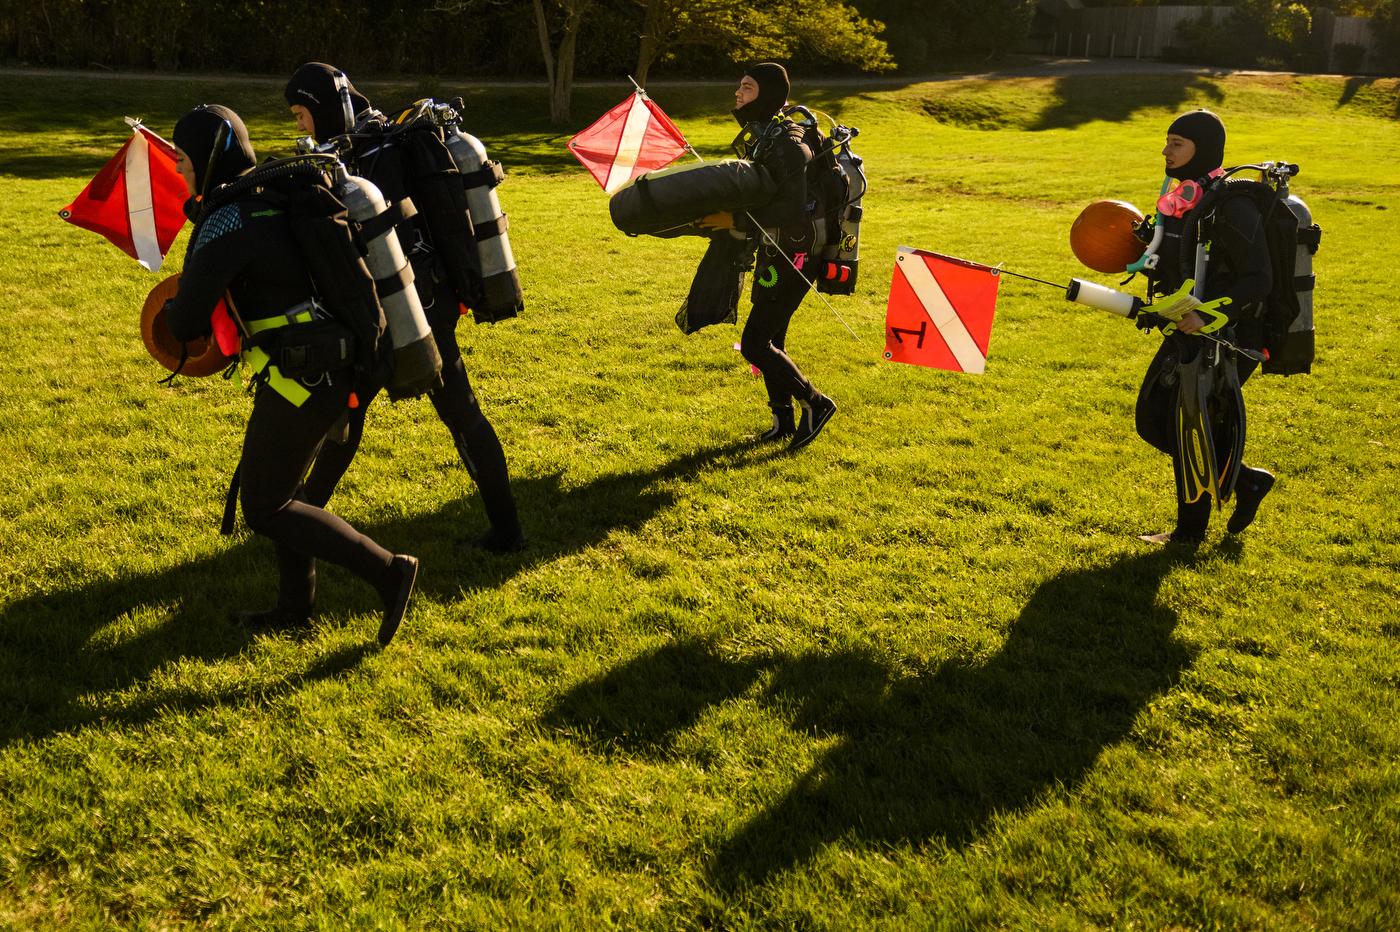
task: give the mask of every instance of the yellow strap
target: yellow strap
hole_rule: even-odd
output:
[[[311,396],[311,392],[299,382],[283,376],[262,348],[255,347],[245,351],[243,355],[250,365],[254,373],[267,372],[267,381],[270,386],[295,406],[299,407]],[[310,323],[313,319],[310,309],[298,314],[290,322],[286,315],[245,322],[249,336],[268,330],[286,326],[293,322],[300,323]]]

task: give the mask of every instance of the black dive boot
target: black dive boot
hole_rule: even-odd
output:
[[[279,574],[279,590],[277,604],[274,608],[266,610],[236,610],[229,615],[233,624],[252,629],[296,629],[308,627],[313,613],[316,578],[316,564],[314,559],[279,543],[275,545]]]
[[[790,442],[789,449],[796,450],[806,446],[814,440],[837,409],[836,403],[830,398],[816,391],[812,400],[799,402],[801,409],[801,417]]]
[[[1267,471],[1243,466],[1237,479],[1234,491],[1237,506],[1227,524],[1227,533],[1238,534],[1248,527],[1256,516],[1259,505],[1275,484],[1276,477]]]
[[[522,551],[528,543],[520,524],[503,449],[490,423],[483,417],[477,420],[470,437],[454,431],[453,438],[460,457],[480,492],[491,528],[477,537],[455,541],[453,546],[456,551],[484,550],[500,554]]]
[[[793,409],[790,403],[779,406],[771,407],[772,419],[772,425],[770,429],[760,434],[759,439],[765,442],[777,441],[795,434],[795,419]]]
[[[387,646],[397,631],[406,612],[407,606],[415,584],[419,563],[416,557],[405,555],[395,555],[390,564],[381,575],[375,586],[384,606],[384,613],[378,633],[378,640],[381,646]]]

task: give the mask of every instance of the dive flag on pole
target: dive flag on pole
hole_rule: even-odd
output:
[[[585,167],[609,195],[637,175],[666,166],[684,154],[688,146],[682,133],[657,105],[639,88],[630,98],[609,111],[593,124],[573,137],[568,144],[570,151]]]
[[[62,219],[75,225],[101,234],[150,271],[158,271],[171,244],[185,223],[183,205],[188,196],[187,184],[177,170],[174,147],[134,119],[126,118],[133,131],[132,136],[70,205],[58,213]]]
[[[900,245],[888,302],[885,327],[886,347],[883,356],[887,360],[974,374],[984,373],[1000,275],[992,267]]]

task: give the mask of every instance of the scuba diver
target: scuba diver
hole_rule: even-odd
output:
[[[494,429],[482,411],[466,372],[455,329],[471,298],[458,294],[438,255],[423,216],[399,223],[399,236],[413,270],[415,284],[442,361],[442,384],[428,393],[434,409],[451,434],[457,453],[480,491],[491,527],[484,534],[455,543],[458,550],[477,548],[499,553],[523,550],[527,542],[520,525],[505,455]],[[353,172],[375,183],[390,203],[409,197],[421,204],[424,196],[414,183],[410,154],[389,135],[393,125],[331,65],[312,62],[298,68],[286,86],[284,96],[296,121],[297,130],[323,143],[339,135],[355,132],[357,126],[348,126],[336,76],[347,85],[357,125],[379,129],[354,139],[352,150],[341,154]],[[328,446],[319,456],[305,485],[309,501],[324,505],[347,470],[361,440],[367,407],[383,386],[375,384],[356,385],[360,405],[351,411],[348,443]]]
[[[816,238],[814,223],[808,218],[809,198],[806,169],[814,154],[803,141],[804,131],[782,113],[790,88],[787,72],[779,63],[762,63],[747,70],[735,94],[737,106],[732,114],[744,129],[736,148],[742,147],[743,156],[765,167],[778,186],[771,203],[743,214],[721,211],[705,217],[700,226],[713,231],[735,229],[756,241],[757,259],[751,296],[753,306],[741,336],[742,356],[762,373],[772,415],[772,426],[759,437],[766,442],[790,437],[790,449],[800,449],[815,439],[838,408],[834,400],[816,390],[784,350],[789,323],[812,285],[803,273]],[[794,419],[793,399],[800,405],[800,418]]]
[[[1206,338],[1212,333],[1248,350],[1259,350],[1264,343],[1259,308],[1273,286],[1273,272],[1260,210],[1249,197],[1231,197],[1221,200],[1209,228],[1209,264],[1196,270],[1197,278],[1204,277],[1204,289],[1196,294],[1204,303],[1173,325],[1158,315],[1145,313],[1138,317],[1139,328],[1163,327],[1166,336],[1147,370],[1136,404],[1136,427],[1140,438],[1173,458],[1177,491],[1177,522],[1172,531],[1141,537],[1152,543],[1194,545],[1205,540],[1214,495],[1191,477],[1201,473],[1201,445],[1180,443],[1189,399],[1210,397],[1210,403],[1201,406],[1206,430],[1218,437],[1223,475],[1217,477],[1221,499],[1230,495],[1229,475],[1238,467],[1233,489],[1237,502],[1226,531],[1235,535],[1249,526],[1276,479],[1269,471],[1247,467],[1237,458],[1243,446],[1244,410],[1240,388],[1259,363]],[[1197,109],[1179,117],[1169,126],[1163,153],[1167,175],[1179,183],[1157,202],[1164,231],[1152,280],[1153,294],[1171,295],[1186,286],[1191,275],[1183,269],[1182,236],[1188,217],[1222,172],[1226,130],[1217,114]]]
[[[309,623],[313,608],[317,558],[341,565],[373,586],[384,605],[378,641],[387,646],[404,617],[418,569],[417,557],[394,555],[335,516],[308,502],[300,484],[328,433],[348,409],[353,370],[348,362],[343,368],[322,372],[315,378],[288,379],[275,365],[263,365],[255,378],[257,385],[235,482],[248,528],[273,540],[280,575],[277,605],[270,610],[234,612],[233,621],[248,626],[294,628]],[[242,120],[229,108],[204,105],[181,116],[173,135],[178,167],[192,196],[185,209],[195,220],[176,296],[165,305],[168,327],[176,340],[187,341],[209,336],[224,298],[249,335],[274,330],[283,335],[315,326],[330,317],[315,298],[313,284],[284,211],[262,197],[262,189],[221,195],[220,188],[256,168],[256,158]]]

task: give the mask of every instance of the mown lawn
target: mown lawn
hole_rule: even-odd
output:
[[[819,441],[797,456],[755,444],[767,405],[723,325],[686,338],[671,323],[702,249],[697,242],[626,239],[607,222],[606,199],[562,145],[624,92],[579,90],[569,132],[549,127],[543,90],[471,89],[472,126],[511,173],[500,191],[528,299],[519,320],[460,330],[471,376],[506,447],[531,548],[519,556],[463,558],[450,545],[486,523],[471,482],[426,400],[372,408],[365,445],[331,507],[390,548],[422,557],[419,595],[391,648],[372,647],[377,600],[346,572],[323,569],[317,625],[306,637],[252,635],[227,623],[228,609],[270,605],[276,587],[269,543],[216,533],[250,400],[218,377],[163,386],[138,337],[139,305],[157,277],[57,215],[125,138],[127,114],[166,134],[188,106],[219,101],[243,113],[262,154],[286,153],[294,135],[275,85],[0,77],[0,347],[0,928],[1391,929],[1400,910],[1400,656],[1396,293],[1400,290],[1397,82],[1273,76],[1044,79],[800,90],[797,96],[856,126],[871,177],[859,295],[834,301],[859,343],[813,298],[795,319],[788,350],[842,409]],[[1231,131],[1228,162],[1285,157],[1304,166],[1295,186],[1326,231],[1318,261],[1318,360],[1312,376],[1250,381],[1248,461],[1281,477],[1254,528],[1191,553],[1161,552],[1135,537],[1171,527],[1170,464],[1135,437],[1132,403],[1157,339],[1033,283],[1003,278],[987,374],[979,378],[882,362],[883,311],[897,244],[939,250],[1055,280],[1086,274],[1068,251],[1068,224],[1089,200],[1120,196],[1147,208],[1160,182],[1160,140],[1172,115],[1198,105],[1221,112]],[[659,88],[654,95],[708,157],[734,135],[727,88]],[[382,106],[414,95],[364,84]],[[161,275],[179,270],[183,235]]]

